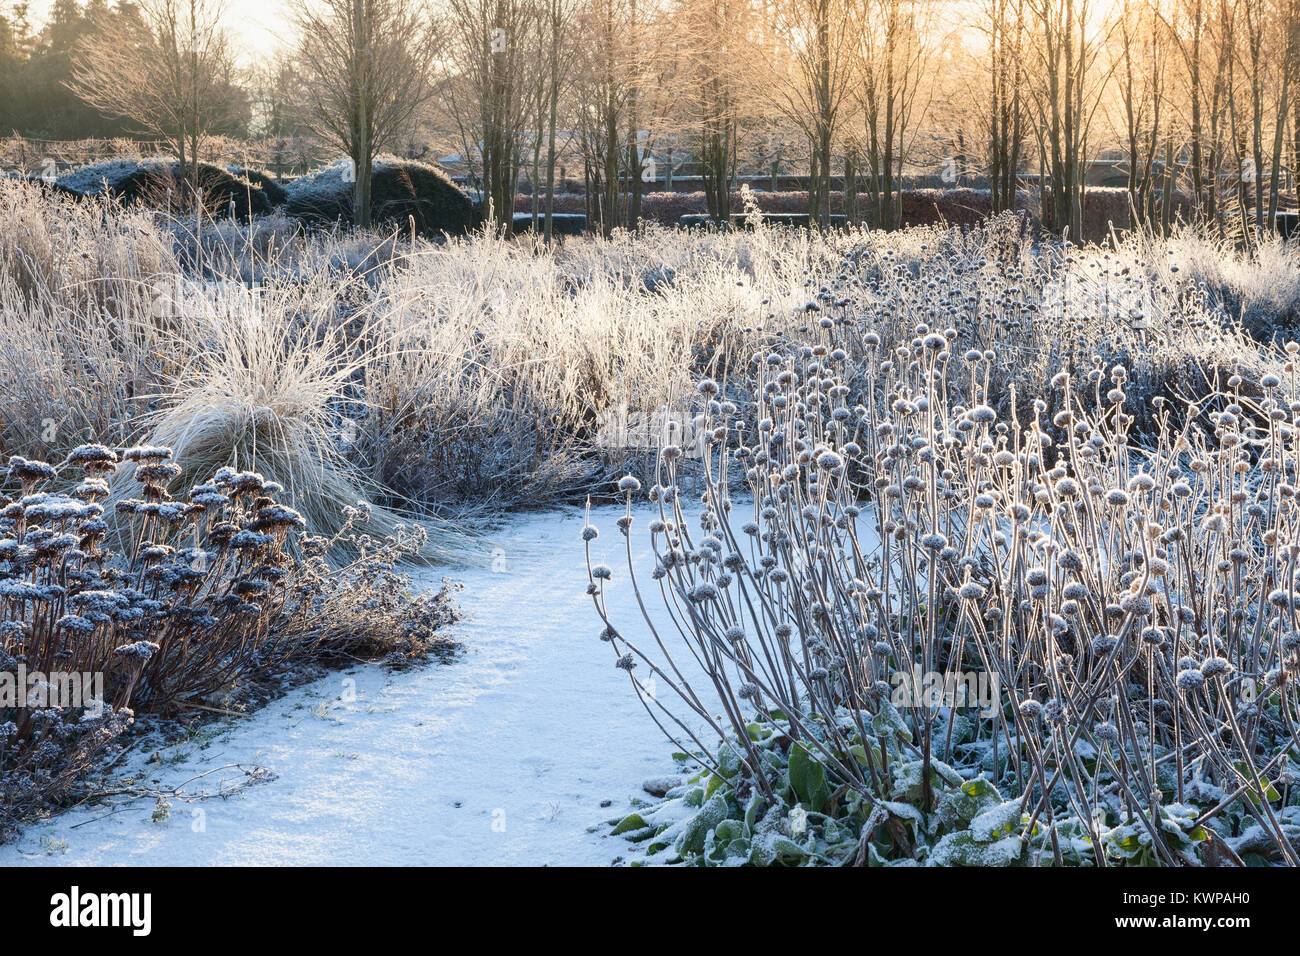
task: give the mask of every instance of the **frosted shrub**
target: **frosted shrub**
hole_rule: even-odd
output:
[[[612,569],[590,563],[594,527],[586,532],[591,595],[620,668],[655,678],[654,695],[634,676],[633,690],[676,745],[703,768],[658,805],[639,809],[615,828],[670,858],[709,863],[1009,864],[1078,865],[1297,863],[1300,815],[1292,767],[1297,755],[1300,580],[1296,345],[1290,345],[1283,373],[1262,378],[1263,397],[1249,400],[1238,375],[1191,410],[1154,400],[1154,442],[1138,442],[1126,369],[1094,365],[1057,375],[1023,418],[996,411],[990,381],[994,352],[953,349],[957,331],[921,325],[886,352],[878,334],[822,323],[809,345],[755,355],[753,428],[708,380],[701,384],[701,422],[710,438],[709,479],[695,527],[681,507],[676,448],[665,447],[649,497],[659,514],[649,527],[655,566],[627,569],[651,630],[649,642],[631,641],[607,615],[604,590]],[[632,535],[634,480],[626,480],[621,534]],[[650,611],[649,589],[660,590],[662,612]]]
[[[0,702],[0,827],[48,806],[97,765],[137,711],[178,714],[239,686],[276,672],[291,660],[367,650],[413,656],[447,617],[445,594],[410,599],[406,580],[393,570],[397,560],[421,550],[422,535],[404,531],[382,542],[355,535],[356,559],[341,567],[331,567],[325,556],[336,542],[306,534],[302,515],[275,499],[283,489],[255,473],[222,468],[177,500],[167,490],[181,475],[169,448],[139,445],[120,454],[101,444],[75,448],[61,468],[15,456],[6,475],[16,493],[0,505],[0,682],[26,690],[25,675],[96,675],[102,697],[71,702],[43,699]],[[107,508],[110,475],[127,464],[139,491]],[[340,535],[365,518],[364,509],[354,509]],[[121,554],[110,550],[109,541],[125,541]]]

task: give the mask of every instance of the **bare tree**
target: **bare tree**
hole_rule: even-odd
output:
[[[1208,147],[1206,166],[1210,187],[1207,191],[1207,215],[1217,226],[1221,235],[1226,234],[1226,219],[1221,184],[1223,168],[1229,154],[1229,146],[1225,140],[1232,132],[1232,110],[1230,104],[1234,98],[1235,33],[1234,29],[1233,0],[1217,0],[1213,14],[1207,17],[1209,48],[1213,63],[1209,88],[1209,101],[1207,135]],[[1241,194],[1240,165],[1233,178]]]
[[[698,142],[698,155],[708,213],[716,221],[726,221],[730,214],[730,199],[735,178],[742,123],[752,112],[753,101],[757,99],[752,64],[757,55],[753,5],[741,0],[681,0],[673,10],[672,29],[680,65],[674,94],[677,105],[678,125]]]
[[[841,111],[852,82],[852,16],[845,0],[773,0],[770,14],[776,41],[770,60],[775,69],[768,86],[776,108],[807,137],[810,144],[809,209],[811,218],[825,229],[829,224],[832,151],[841,120]]]
[[[1253,232],[1256,236],[1275,231],[1282,168],[1281,164],[1291,79],[1297,60],[1295,5],[1289,2],[1279,3],[1274,0],[1240,0],[1236,9],[1240,17],[1240,63],[1248,89],[1249,148],[1241,152],[1249,154],[1247,158],[1249,203],[1253,209]],[[1268,174],[1266,193],[1265,170]]]
[[[630,0],[586,0],[575,18],[584,42],[578,45],[574,81],[576,132],[583,156],[589,222],[599,222],[604,235],[630,221],[622,199],[621,181],[626,172],[628,130],[635,137],[630,108],[637,77],[638,54],[629,41],[628,24],[636,14]]]
[[[1204,223],[1211,207],[1213,189],[1206,189],[1206,92],[1205,81],[1210,52],[1207,37],[1209,25],[1209,10],[1206,0],[1187,0],[1166,11],[1156,7],[1156,14],[1164,26],[1168,40],[1178,52],[1182,68],[1172,74],[1171,81],[1182,93],[1181,99],[1175,98],[1173,108],[1181,111],[1186,123],[1187,174],[1189,179],[1193,222]]]
[[[576,0],[546,0],[544,31],[548,69],[546,96],[547,119],[546,124],[547,146],[546,177],[545,236],[548,243],[553,240],[553,226],[556,166],[558,155],[557,144],[559,105],[564,90],[571,78],[573,55],[572,44],[565,42],[565,29],[574,16]]]
[[[1038,41],[1030,46],[1031,62],[1029,90],[1034,107],[1033,115],[1040,156],[1040,188],[1044,225],[1053,232],[1067,233],[1076,242],[1083,238],[1083,196],[1088,156],[1088,136],[1094,114],[1101,100],[1105,77],[1095,77],[1095,66],[1108,30],[1096,24],[1089,0],[1025,0]]]
[[[1172,172],[1172,139],[1164,128],[1167,84],[1168,32],[1161,21],[1158,5],[1150,0],[1122,0],[1117,19],[1119,97],[1122,105],[1125,151],[1127,156],[1129,201],[1136,223],[1153,224],[1156,220],[1156,175],[1159,150],[1165,146],[1165,179]],[[1160,226],[1166,227],[1171,201],[1170,188],[1163,189],[1163,212],[1159,217]]]
[[[533,71],[533,80],[528,91],[527,109],[531,134],[531,207],[534,232],[543,222],[546,241],[551,242],[554,236],[554,205],[556,165],[559,158],[558,126],[562,96],[569,82],[573,59],[573,45],[567,37],[567,28],[577,0],[534,0],[535,32],[535,62],[541,65]]]
[[[988,0],[986,28],[988,41],[990,96],[987,118],[988,164],[992,212],[997,213],[1015,209],[1020,161],[1023,147],[1025,112],[1024,96],[1025,82],[1025,27],[1024,0]]]
[[[371,224],[371,184],[374,158],[408,132],[434,94],[429,71],[442,42],[437,29],[411,0],[291,0],[291,12],[299,34],[297,64],[304,77],[304,118],[320,137],[342,149],[350,159],[355,176],[353,199],[354,222],[365,228]]]
[[[102,18],[99,29],[80,40],[72,55],[72,77],[67,86],[79,97],[96,110],[137,123],[140,132],[160,140],[176,155],[194,203],[200,203],[198,167],[200,152],[207,136],[228,121],[239,103],[231,41],[221,24],[227,10],[222,0],[139,0],[135,16],[119,15]]]
[[[536,70],[541,6],[533,0],[446,0],[445,29],[448,42],[444,60],[449,72],[443,100],[463,142],[462,153],[471,164],[477,164],[485,207],[501,229],[508,232],[512,227],[515,195],[532,91],[527,77]]]
[[[925,52],[923,8],[910,0],[857,0],[854,52],[857,81],[852,88],[865,123],[864,145],[868,162],[872,225],[885,230],[901,226],[902,176],[910,125],[916,110]]]

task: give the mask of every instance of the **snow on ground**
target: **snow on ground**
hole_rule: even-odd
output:
[[[154,800],[73,810],[29,829],[0,851],[0,866],[27,863],[63,865],[405,864],[430,865],[528,864],[599,865],[636,854],[630,843],[589,829],[625,811],[645,779],[674,774],[670,745],[639,704],[608,644],[599,640],[600,623],[586,594],[579,508],[511,518],[491,535],[489,566],[445,571],[466,586],[458,598],[465,619],[455,626],[466,650],[454,662],[397,673],[362,665],[298,689],[247,718],[226,720],[158,753],[147,747],[134,753],[123,769],[158,787],[174,787],[206,771],[238,764],[263,766],[275,777],[222,798],[172,803],[168,817],[154,821]],[[634,638],[645,630],[626,579],[622,539],[615,526],[620,507],[593,508],[593,522],[602,530],[592,556],[616,569],[609,595],[612,617],[622,633]],[[649,579],[649,508],[641,507],[632,537],[639,578]],[[220,769],[184,788],[213,792],[242,779],[238,770]]]

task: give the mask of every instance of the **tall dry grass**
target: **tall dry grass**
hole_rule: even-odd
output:
[[[321,534],[338,531],[344,510],[364,501],[370,505],[368,533],[389,536],[405,517],[365,470],[347,459],[340,438],[350,408],[363,388],[370,270],[379,261],[373,241],[354,269],[350,241],[317,236],[288,242],[281,223],[259,223],[241,232],[121,208],[110,202],[75,203],[20,184],[5,184],[0,195],[11,215],[0,238],[0,327],[7,345],[0,353],[0,386],[7,399],[0,423],[5,452],[56,460],[92,436],[123,446],[139,441],[172,447],[186,471],[229,467],[260,470],[282,484]],[[434,522],[426,554],[437,558],[460,536]]]
[[[1248,257],[1187,233],[1163,240],[1133,234],[1105,247],[1037,246],[1018,219],[1004,216],[978,229],[917,228],[889,234],[850,230],[825,236],[772,228],[723,234],[654,228],[547,248],[530,239],[504,240],[483,235],[437,244],[379,233],[307,231],[274,215],[249,224],[196,222],[100,203],[75,204],[20,183],[0,183],[0,303],[0,389],[14,398],[0,414],[0,437],[7,451],[55,459],[91,431],[116,441],[164,440],[205,467],[221,462],[260,468],[302,496],[300,509],[325,515],[347,496],[463,522],[486,511],[570,499],[627,471],[649,475],[664,423],[678,420],[687,431],[694,382],[711,376],[738,399],[748,395],[750,355],[820,326],[870,325],[888,349],[908,339],[915,324],[950,314],[963,344],[990,351],[991,398],[1002,409],[1032,400],[1052,371],[1100,359],[1127,366],[1137,395],[1182,397],[1208,393],[1229,367],[1253,382],[1277,361],[1276,347],[1242,333],[1235,303],[1284,314],[1293,296],[1268,276],[1295,272],[1279,246]]]

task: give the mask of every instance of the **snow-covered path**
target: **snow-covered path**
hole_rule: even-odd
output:
[[[398,673],[367,665],[323,678],[246,717],[209,726],[193,741],[168,748],[151,762],[152,751],[133,754],[125,769],[170,788],[207,770],[238,764],[263,766],[276,776],[225,798],[171,803],[169,816],[155,821],[153,800],[139,800],[120,808],[83,808],[30,828],[0,851],[0,864],[436,864],[606,864],[631,853],[628,843],[587,829],[617,814],[639,790],[643,779],[672,773],[671,746],[644,712],[599,634],[600,625],[585,591],[580,509],[514,517],[490,538],[497,551],[490,567],[438,571],[466,585],[458,600],[465,618],[455,626],[466,649],[453,663]],[[625,578],[616,507],[605,506],[592,512],[601,535],[594,554],[617,570],[610,600],[619,629],[632,636],[641,620]],[[649,549],[643,509],[632,539],[639,569],[646,569]],[[240,778],[239,771],[221,770],[186,787],[211,791]]]

